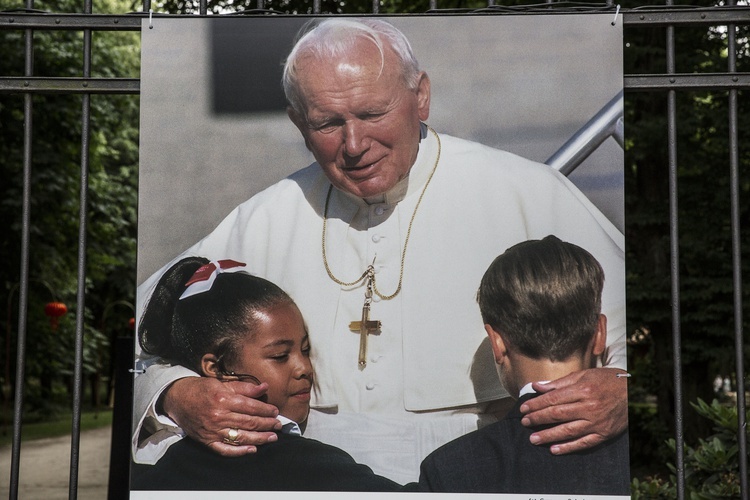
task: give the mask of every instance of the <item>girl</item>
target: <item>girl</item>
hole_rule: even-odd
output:
[[[204,376],[224,380],[242,380],[268,384],[267,403],[277,406],[283,426],[278,441],[258,447],[257,453],[240,457],[223,457],[187,437],[172,446],[155,465],[132,464],[131,489],[162,490],[360,490],[383,491],[395,490],[400,487],[388,479],[375,475],[368,467],[358,464],[342,450],[313,440],[302,438],[299,429],[307,418],[313,378],[308,335],[300,312],[290,297],[273,283],[245,272],[244,264],[229,260],[213,262],[197,257],[188,257],[175,264],[162,276],[147,306],[139,327],[139,342],[144,351],[188,368]],[[237,431],[231,428],[225,442],[232,444],[237,440]]]

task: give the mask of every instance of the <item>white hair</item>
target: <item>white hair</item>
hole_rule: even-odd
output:
[[[292,108],[301,116],[305,116],[302,93],[299,86],[298,65],[300,57],[304,54],[323,60],[338,58],[350,52],[358,41],[365,40],[372,42],[377,48],[380,54],[381,72],[385,61],[384,47],[386,43],[395,52],[401,67],[401,75],[407,88],[414,90],[418,87],[420,70],[410,44],[404,34],[389,23],[375,18],[350,19],[342,18],[329,18],[320,22],[314,20],[306,24],[300,31],[296,42],[287,59],[284,67],[282,83],[287,100]]]

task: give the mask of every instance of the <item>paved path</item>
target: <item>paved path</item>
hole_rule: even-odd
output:
[[[23,442],[21,449],[20,480],[18,498],[22,500],[63,500],[68,499],[69,486],[70,436]],[[111,426],[81,433],[79,469],[78,500],[106,500],[109,469],[109,458],[111,438]],[[11,446],[0,447],[0,498],[8,498],[9,490]]]

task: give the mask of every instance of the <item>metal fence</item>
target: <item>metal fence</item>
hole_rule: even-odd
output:
[[[737,397],[741,495],[748,499],[747,442],[743,329],[740,218],[740,202],[738,104],[739,91],[750,89],[750,73],[737,72],[738,43],[747,49],[748,40],[737,41],[735,27],[750,25],[750,7],[730,4],[713,7],[677,7],[669,0],[666,6],[649,6],[621,11],[626,32],[642,28],[665,27],[666,67],[663,72],[652,74],[626,74],[624,81],[625,92],[661,92],[667,95],[667,117],[670,220],[669,236],[671,252],[672,336],[674,351],[675,419],[677,498],[685,498],[685,484],[682,381],[680,287],[677,175],[677,128],[676,97],[678,92],[698,89],[728,91],[729,131],[727,155],[730,173],[733,273],[735,370],[737,375]],[[29,239],[31,192],[32,138],[34,131],[32,120],[32,96],[36,94],[77,94],[82,96],[82,105],[80,177],[77,310],[83,310],[86,299],[85,280],[90,124],[90,98],[97,94],[139,94],[139,78],[92,78],[92,33],[98,31],[141,31],[141,18],[152,15],[150,0],[143,0],[144,12],[124,15],[95,14],[90,0],[85,0],[82,13],[65,14],[34,11],[33,0],[27,0],[25,8],[0,12],[0,30],[16,30],[25,33],[25,67],[23,76],[0,75],[0,94],[18,94],[24,103],[24,119],[22,244],[20,270],[17,364],[10,491],[11,500],[18,497],[19,469],[29,287]],[[725,72],[706,74],[679,74],[675,67],[675,29],[694,27],[725,26],[727,31],[727,67]],[[34,49],[33,32],[53,30],[71,30],[83,33],[82,77],[42,77],[34,75],[33,56]],[[77,314],[69,498],[77,498],[78,490],[84,315]],[[127,492],[127,466],[111,474],[110,498]],[[548,13],[550,8],[576,8],[566,4],[546,4],[523,7],[525,13]],[[497,6],[493,0],[489,0],[483,14],[519,13],[519,8]],[[610,3],[598,8],[620,13],[620,7]],[[200,0],[199,15],[207,15],[207,0]],[[430,0],[431,12],[440,13],[438,0]],[[129,413],[131,406],[127,403],[116,408],[116,412]],[[321,0],[314,0],[313,13],[321,13]],[[379,14],[379,1],[373,0],[371,13]],[[255,14],[263,14],[264,0],[259,0]]]

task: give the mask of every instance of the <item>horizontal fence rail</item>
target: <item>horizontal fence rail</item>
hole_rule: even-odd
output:
[[[676,93],[682,91],[719,90],[729,92],[729,164],[731,172],[732,240],[736,369],[738,384],[738,419],[741,495],[748,500],[747,441],[743,353],[741,247],[739,212],[739,150],[737,118],[739,91],[750,89],[750,73],[736,72],[737,41],[734,26],[750,24],[750,7],[730,5],[710,7],[648,6],[620,11],[612,4],[594,6],[550,3],[523,7],[503,7],[490,0],[487,7],[474,12],[483,15],[579,14],[583,12],[620,12],[626,30],[666,27],[667,67],[660,74],[626,74],[623,79],[625,92],[665,92],[667,96],[668,151],[670,178],[670,238],[671,243],[673,338],[675,349],[675,391],[678,498],[685,498],[683,452],[681,373],[680,329],[679,222],[677,215],[677,122],[675,105]],[[18,95],[24,99],[24,176],[21,267],[21,284],[19,289],[16,405],[14,409],[14,439],[9,498],[16,499],[18,494],[18,463],[20,455],[20,432],[24,374],[25,342],[29,277],[28,243],[33,123],[32,96],[62,94],[83,95],[80,220],[78,310],[82,310],[85,299],[86,202],[87,198],[89,99],[91,95],[140,94],[139,78],[91,78],[91,33],[98,31],[140,31],[142,20],[149,17],[195,17],[149,12],[150,2],[144,2],[144,12],[116,15],[90,13],[91,5],[88,0],[83,13],[68,14],[44,12],[28,8],[0,12],[0,30],[16,30],[26,33],[25,47],[26,62],[23,75],[0,75],[0,94]],[[726,73],[676,73],[674,65],[674,28],[727,26],[729,54]],[[83,71],[80,77],[42,77],[33,75],[33,31],[75,31],[84,33]],[[73,411],[75,415],[71,458],[69,499],[77,498],[79,421],[81,412],[80,394],[76,394]],[[617,96],[615,105],[620,106],[619,113],[606,123],[606,136],[621,133],[622,96]],[[468,10],[440,10],[438,1],[432,0],[428,14],[441,15],[460,15]],[[83,315],[79,315],[76,331],[77,354],[83,349]],[[274,15],[263,9],[264,1],[258,0],[258,8],[238,15]],[[76,385],[80,386],[82,360],[76,355]],[[199,14],[207,15],[206,0],[200,3]],[[373,1],[372,13],[379,14],[379,1]],[[313,4],[313,11],[320,14],[321,6],[319,0]],[[120,485],[127,492],[127,470]]]

